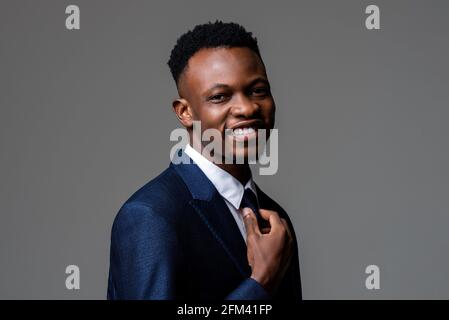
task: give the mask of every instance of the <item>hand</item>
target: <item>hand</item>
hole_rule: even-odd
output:
[[[281,282],[290,263],[293,250],[293,240],[291,232],[285,219],[280,218],[278,214],[274,211],[261,209],[259,211],[263,219],[269,222],[269,228],[265,228],[261,231],[258,226],[256,217],[253,211],[249,208],[244,208],[243,211],[245,225],[247,233],[247,258],[252,270],[251,278],[257,281],[269,292],[273,294]]]

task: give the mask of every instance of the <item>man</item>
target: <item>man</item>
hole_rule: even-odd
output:
[[[196,301],[231,299],[270,299],[301,300],[301,289],[296,236],[286,212],[254,184],[248,162],[252,151],[248,141],[259,137],[259,131],[273,129],[274,123],[275,105],[256,39],[240,25],[218,21],[197,26],[179,38],[168,63],[177,86],[179,96],[172,104],[177,117],[189,133],[190,144],[176,155],[184,161],[173,161],[166,170],[135,193],[121,208],[113,224],[108,292],[108,299],[187,299]],[[218,130],[223,143],[233,143],[230,156],[234,160],[240,156],[245,160],[242,164],[224,162],[227,153],[220,149],[212,156],[201,152],[206,143],[193,130],[194,121],[201,122],[201,132],[210,129]],[[239,147],[235,141],[244,142]]]

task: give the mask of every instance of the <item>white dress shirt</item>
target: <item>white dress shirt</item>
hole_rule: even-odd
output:
[[[242,236],[246,243],[246,231],[242,212],[239,208],[242,200],[245,189],[249,188],[253,191],[257,199],[257,192],[252,177],[249,180],[244,187],[236,178],[235,178],[230,174],[213,163],[202,155],[188,144],[184,151],[198,166],[215,187],[224,200],[237,224]]]

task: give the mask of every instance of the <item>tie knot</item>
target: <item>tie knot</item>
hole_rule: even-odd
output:
[[[256,215],[258,215],[259,208],[258,207],[257,198],[255,194],[251,189],[247,188],[248,189],[245,189],[244,193],[240,206],[241,209],[247,207],[251,208]]]

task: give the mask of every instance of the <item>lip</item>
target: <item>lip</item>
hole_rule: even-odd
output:
[[[227,135],[231,137],[233,140],[240,141],[247,141],[256,139],[258,135],[258,130],[263,127],[263,121],[259,119],[253,119],[251,120],[247,120],[238,122],[235,124],[226,129],[226,131]],[[236,135],[232,132],[237,129],[241,129],[239,128],[253,128],[252,132]]]
[[[257,119],[251,120],[241,121],[227,128],[233,130],[239,128],[251,127],[255,129],[259,129],[263,127],[263,123],[262,120]]]

